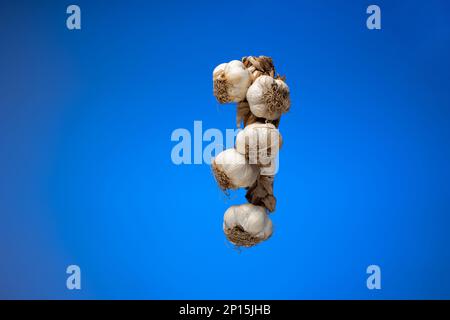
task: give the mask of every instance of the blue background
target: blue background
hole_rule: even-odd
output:
[[[370,31],[366,27],[368,1],[84,1],[78,0],[82,13],[82,31],[69,31],[66,27],[66,8],[71,3],[64,1],[1,1],[0,14],[0,298],[225,299],[369,299],[450,298],[450,190],[449,186],[450,90],[450,5],[448,1],[375,1],[382,9],[382,31]],[[229,199],[219,192],[208,165],[174,165],[171,160],[171,132],[178,127],[192,131],[194,120],[203,120],[203,130],[234,128],[235,106],[217,104],[212,94],[211,70],[218,64],[247,55],[272,56],[280,74],[286,74],[292,97],[291,111],[283,117],[280,128],[284,141],[275,188],[278,204],[272,218],[276,228],[273,238],[259,246],[238,252],[227,243],[222,231],[223,213],[230,205],[244,203],[244,191],[233,193]],[[82,269],[82,291],[66,290],[66,266],[77,263]],[[366,268],[375,263],[382,269],[382,290],[366,289]]]

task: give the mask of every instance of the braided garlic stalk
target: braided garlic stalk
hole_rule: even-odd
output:
[[[264,56],[257,57],[249,56],[242,58],[241,62],[235,60],[227,64],[221,64],[213,71],[214,94],[219,103],[237,102],[236,122],[237,128],[243,123],[245,128],[237,135],[235,150],[244,156],[244,164],[241,164],[240,170],[249,167],[263,169],[275,158],[281,145],[281,136],[278,131],[281,115],[289,111],[290,107],[290,93],[284,77],[276,76],[275,68],[271,58]],[[226,166],[222,166],[218,171],[217,163],[213,159],[213,171],[221,189],[247,187],[246,199],[250,204],[230,207],[225,214],[224,221],[224,231],[229,241],[238,246],[250,247],[268,239],[272,233],[272,224],[266,213],[275,211],[276,199],[273,192],[274,175],[266,175],[259,171],[255,179],[254,171],[245,181],[253,181],[251,185],[241,182],[237,183],[224,174]],[[263,154],[269,162],[263,161]]]

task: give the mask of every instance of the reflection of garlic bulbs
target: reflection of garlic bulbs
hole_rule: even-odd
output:
[[[219,185],[222,190],[244,188],[249,187],[254,184],[259,174],[259,169],[257,166],[248,164],[245,158],[245,156],[236,151],[236,149],[232,148],[223,151],[217,155],[212,162],[212,167],[214,175]]]
[[[272,120],[278,119],[281,115],[289,110],[290,106],[290,102],[289,87],[280,79],[275,79],[267,75],[259,76],[250,87],[247,92],[247,98],[251,111],[255,116]]]
[[[234,60],[230,62],[221,64],[215,68],[213,72],[214,92],[215,98],[221,103],[234,102],[238,102],[245,100],[247,91],[251,83],[251,75],[242,62],[237,60]]]
[[[267,165],[277,156],[279,148],[281,147],[281,135],[274,125],[270,123],[254,123],[247,126],[241,131],[238,134],[236,138],[236,149],[239,153],[244,154],[250,164],[256,164]]]
[[[238,246],[251,247],[269,238],[272,234],[272,223],[265,210],[264,207],[252,205],[253,204],[244,204],[237,206],[231,206],[225,213],[223,227],[225,234],[229,241]]]

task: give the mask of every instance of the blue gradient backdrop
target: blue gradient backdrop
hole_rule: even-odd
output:
[[[82,12],[82,31],[68,31],[65,26],[67,1],[1,1],[0,13],[0,298],[225,299],[345,299],[450,298],[450,190],[449,186],[450,90],[450,5],[448,1],[375,1],[382,9],[382,31],[369,31],[365,25],[368,1],[157,1],[79,1]],[[211,71],[219,63],[248,55],[272,55],[281,74],[286,74],[292,93],[292,108],[280,123],[284,142],[275,189],[279,204],[272,218],[277,231],[265,244],[238,253],[227,244],[221,229],[223,213],[229,205],[244,203],[243,191],[233,194],[229,200],[219,192],[207,165],[174,165],[171,161],[171,132],[177,128],[193,129],[193,120],[203,120],[203,128],[233,128],[236,110],[233,105],[218,106],[212,94]],[[366,266],[377,263],[382,269],[382,290],[372,292],[366,288]],[[68,291],[65,286],[67,265],[78,264],[82,271],[82,291]]]

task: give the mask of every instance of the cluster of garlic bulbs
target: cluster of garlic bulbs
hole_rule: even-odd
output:
[[[225,191],[241,188],[247,188],[246,198],[249,203],[231,207],[225,212],[223,227],[224,232],[228,240],[236,246],[251,247],[269,238],[272,234],[272,223],[267,213],[275,211],[276,200],[273,194],[273,188],[274,174],[268,174],[264,169],[273,164],[282,143],[282,139],[278,129],[281,115],[290,110],[290,92],[284,78],[275,75],[275,69],[271,58],[263,56],[257,57],[250,56],[242,59],[220,64],[213,70],[213,80],[214,94],[219,103],[237,102],[237,127],[244,123],[244,129],[239,132],[236,138],[235,148],[224,150],[215,157],[212,162],[212,168],[214,176],[220,188]]]

